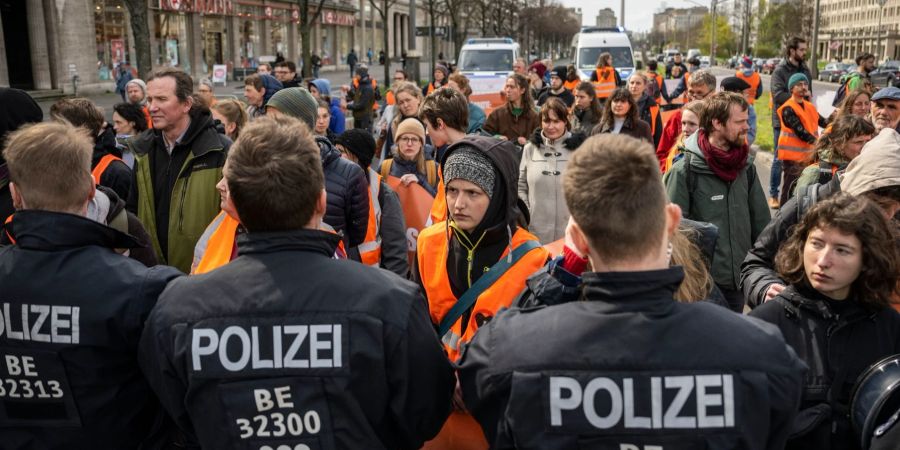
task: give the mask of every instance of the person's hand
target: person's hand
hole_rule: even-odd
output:
[[[404,186],[408,186],[413,183],[418,183],[418,179],[416,175],[414,174],[404,174],[400,179],[400,180],[403,185]]]
[[[785,286],[777,283],[773,283],[766,290],[764,302],[767,302],[771,300],[781,293],[785,288]]]
[[[524,146],[527,142],[527,139],[523,137],[518,137],[517,141],[520,146]]]

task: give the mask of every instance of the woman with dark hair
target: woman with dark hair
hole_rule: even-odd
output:
[[[601,102],[612,95],[613,90],[622,85],[622,81],[618,73],[613,64],[613,60],[611,54],[607,52],[604,52],[599,55],[595,71],[591,73],[590,81],[594,83],[598,98],[600,98]]]
[[[483,128],[486,132],[506,139],[519,146],[524,146],[535,130],[540,127],[540,118],[534,105],[528,80],[521,74],[512,74],[506,80],[504,90],[507,100],[505,105],[493,110],[488,117]]]
[[[602,115],[602,107],[599,101],[596,97],[596,92],[593,86],[590,82],[581,82],[575,88],[573,92],[575,99],[572,116],[572,129],[582,132],[586,134],[590,134],[591,130],[598,124]]]
[[[789,285],[777,296],[752,311],[750,315],[776,325],[788,343],[808,367],[799,413],[786,449],[859,449],[859,441],[852,429],[848,414],[854,382],[868,367],[885,357],[900,353],[900,315],[889,306],[890,298],[895,291],[900,270],[896,233],[883,211],[865,197],[840,193],[818,203],[807,212],[778,252],[775,261],[777,271]]]
[[[824,184],[830,181],[836,172],[845,168],[861,151],[863,146],[876,134],[874,126],[867,119],[851,114],[841,114],[829,127],[829,131],[825,133],[816,141],[815,152],[812,152],[805,168],[798,179],[793,194],[794,196],[801,195],[810,184]]]
[[[650,125],[640,119],[637,105],[627,88],[616,88],[604,107],[600,123],[592,131],[591,135],[604,133],[623,134],[652,143],[653,139],[650,129]]]
[[[147,124],[142,107],[139,105],[131,103],[120,103],[113,106],[113,125],[115,132],[116,145],[122,153],[122,158],[129,168],[133,168],[134,162],[134,155],[127,148],[125,142],[132,136],[141,133],[147,129]]]

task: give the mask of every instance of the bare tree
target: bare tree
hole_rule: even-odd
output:
[[[321,13],[325,0],[319,0],[314,13],[310,17],[310,5],[315,3],[316,0],[294,0],[299,9],[299,22],[298,26],[301,39],[301,47],[302,67],[301,76],[305,78],[312,76],[311,57],[311,42],[310,37],[312,25],[321,17]]]
[[[384,76],[384,86],[390,86],[390,51],[388,35],[388,14],[391,8],[395,4],[397,0],[369,0],[370,5],[377,11],[382,21],[383,27],[383,45],[385,53]]]
[[[129,13],[134,39],[135,52],[134,59],[137,65],[139,77],[143,79],[147,79],[152,71],[151,50],[151,45],[148,21],[148,10],[146,0],[123,0],[124,3]]]

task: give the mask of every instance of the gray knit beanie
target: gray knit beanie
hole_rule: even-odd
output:
[[[316,100],[306,88],[299,87],[280,89],[273,95],[266,105],[272,107],[289,116],[302,120],[310,129],[314,128],[317,116],[317,111],[318,105]]]
[[[446,159],[443,169],[443,175],[445,186],[455,179],[462,179],[477,185],[491,198],[493,194],[494,185],[496,180],[496,176],[494,167],[489,158],[482,152],[473,147],[466,146],[458,148],[451,153]]]

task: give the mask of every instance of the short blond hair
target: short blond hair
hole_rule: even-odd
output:
[[[33,125],[23,128],[9,135],[3,155],[8,164],[10,181],[14,184],[29,209],[33,209],[63,212],[79,212],[84,206],[94,189],[94,181],[91,175],[91,162],[93,142],[86,130],[77,128],[67,123],[49,122]]]

